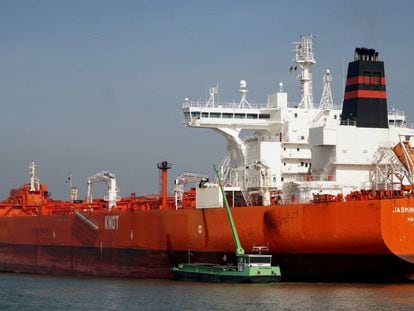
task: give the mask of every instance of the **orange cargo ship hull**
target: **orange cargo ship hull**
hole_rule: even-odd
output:
[[[234,245],[225,210],[219,208],[215,209],[124,211],[74,213],[61,215],[5,217],[0,217],[0,270],[39,273],[114,276],[146,278],[171,278],[169,270],[171,265],[189,260],[196,262],[222,262],[225,256],[229,262],[233,259]],[[378,279],[389,280],[410,278],[414,271],[414,198],[408,197],[397,199],[319,203],[232,208],[232,213],[244,248],[249,251],[254,246],[266,245],[284,273],[284,280],[331,280],[335,279],[352,280]]]

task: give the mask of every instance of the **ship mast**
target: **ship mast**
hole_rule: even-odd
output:
[[[296,69],[296,66],[300,66],[302,72],[300,77],[302,98],[298,106],[301,108],[309,109],[313,108],[312,82],[312,78],[310,70],[312,65],[316,63],[314,55],[314,37],[312,34],[300,36],[300,41],[294,43],[295,47],[294,51],[295,53],[295,57],[293,61]]]
[[[29,167],[30,186],[30,191],[39,191],[39,188],[40,182],[37,176],[37,165],[32,161]]]
[[[333,100],[331,88],[332,77],[329,69],[327,69],[323,81],[323,90],[320,103],[319,105],[319,109],[332,109],[333,107]]]
[[[71,202],[73,203],[73,202],[78,200],[78,189],[75,187],[73,185],[72,173],[70,171],[69,173],[66,182],[67,183],[69,184],[69,193]]]

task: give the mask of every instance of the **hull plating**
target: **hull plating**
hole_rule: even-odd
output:
[[[113,211],[109,213],[82,213],[95,227],[75,214],[55,216],[4,217],[0,219],[0,268],[4,271],[59,274],[94,275],[145,278],[171,278],[170,267],[183,261],[225,263],[222,258],[233,259],[234,245],[224,209],[193,210]],[[234,208],[232,211],[244,249],[249,250],[254,246],[267,245],[274,256],[274,264],[280,265],[284,280],[391,280],[409,278],[413,271],[412,259],[414,252],[414,228],[412,220],[413,211],[408,207],[414,206],[413,198],[363,201]]]
[[[62,275],[104,276],[115,277],[142,278],[173,278],[170,267],[180,262],[186,262],[190,256],[191,262],[211,262],[224,263],[222,252],[191,252],[189,257],[188,252],[175,252],[121,249],[100,249],[85,247],[36,246],[0,244],[0,255],[2,259],[0,265],[0,271],[8,272]],[[308,254],[304,255],[282,254],[276,254],[275,262],[279,264],[283,274],[282,281],[398,281],[410,279],[413,272],[412,265],[392,255],[377,256],[349,255],[320,255]],[[228,256],[227,261],[233,260],[232,256]]]

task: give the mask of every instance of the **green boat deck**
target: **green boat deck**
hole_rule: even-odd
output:
[[[177,278],[182,280],[203,281],[232,282],[250,282],[254,283],[261,282],[275,282],[280,281],[281,277],[280,267],[270,265],[272,255],[263,255],[247,254],[242,256],[238,257],[239,263],[236,265],[233,264],[223,265],[204,263],[184,263],[172,268],[172,272],[176,275]]]

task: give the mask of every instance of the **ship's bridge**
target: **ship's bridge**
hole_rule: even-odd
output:
[[[280,124],[282,121],[280,109],[271,107],[267,104],[252,105],[249,107],[240,107],[240,103],[218,103],[212,106],[207,102],[199,102],[187,101],[183,103],[184,122],[185,125],[195,127],[205,127],[212,128],[226,126],[234,126],[238,128],[258,130],[263,129],[268,129],[268,126],[272,124]]]
[[[228,165],[232,172],[234,179],[238,182],[232,182],[232,186],[237,186],[244,189],[249,186],[250,182],[256,186],[263,182],[261,174],[268,174],[267,180],[272,176],[270,186],[274,186],[279,178],[275,177],[277,168],[276,157],[281,148],[285,120],[289,117],[287,98],[287,93],[283,91],[283,83],[279,84],[279,91],[268,96],[268,101],[264,104],[249,103],[246,98],[247,90],[246,81],[242,80],[240,84],[240,90],[241,98],[239,102],[228,102],[224,103],[217,100],[218,96],[218,86],[209,88],[209,99],[204,102],[190,100],[186,98],[182,108],[184,116],[183,124],[190,127],[210,128],[224,137],[228,143],[227,147],[229,159]],[[253,131],[253,136],[245,137],[241,135],[242,130]],[[258,168],[257,163],[264,163],[265,168]],[[275,159],[268,162],[268,158]]]
[[[188,126],[194,127],[219,128],[233,128],[251,130],[268,130],[271,125],[282,124],[283,120],[282,109],[287,107],[287,94],[280,90],[280,92],[269,96],[268,103],[264,104],[253,104],[248,102],[246,97],[247,91],[246,81],[242,80],[240,83],[240,88],[241,98],[240,102],[216,102],[216,97],[218,94],[218,86],[209,88],[209,100],[205,102],[196,101],[198,102],[191,101],[186,97],[183,107],[184,118],[183,123]]]

